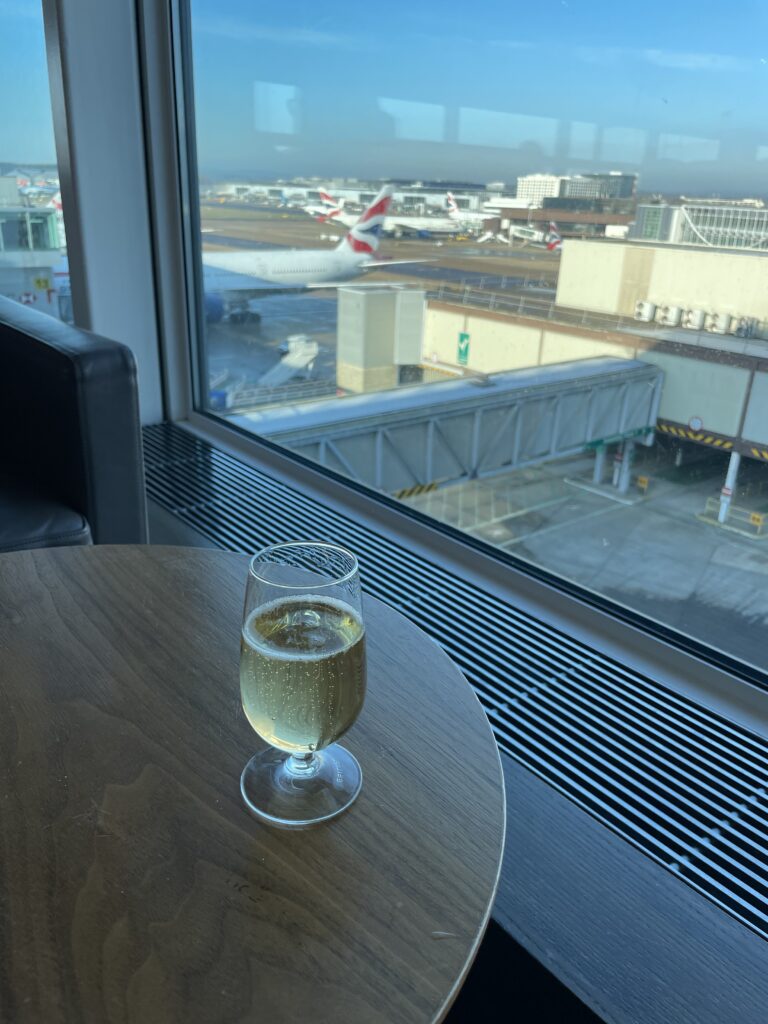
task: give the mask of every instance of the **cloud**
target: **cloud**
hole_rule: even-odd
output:
[[[645,61],[660,67],[691,71],[736,72],[747,70],[754,62],[730,55],[666,51],[654,49],[639,50],[639,56]]]
[[[606,47],[578,47],[575,51],[576,58],[583,62],[605,67],[619,67],[632,60],[664,68],[696,72],[723,72],[730,73],[746,71],[755,66],[755,62],[731,55],[707,53],[669,51],[657,49],[632,50],[628,48]]]
[[[505,51],[519,51],[535,49],[536,44],[523,40],[488,38],[480,38],[468,35],[455,33],[449,34],[432,32],[427,33],[419,32],[409,32],[406,42],[434,49],[442,47],[455,51],[459,55],[472,49],[476,49],[486,53],[490,48]]]
[[[193,31],[205,34],[233,40],[256,40],[281,44],[340,49],[352,49],[360,45],[360,40],[350,35],[297,27],[285,28],[270,26],[229,18],[194,17],[193,22]]]

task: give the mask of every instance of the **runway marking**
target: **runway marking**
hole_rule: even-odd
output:
[[[538,537],[554,531],[569,527],[574,527],[590,519],[613,512],[623,511],[632,506],[616,505],[611,505],[611,507],[599,509],[575,519],[543,528],[503,542],[499,546],[503,548],[516,544],[533,537]]]
[[[467,531],[481,530],[487,527],[537,511],[557,504],[561,504],[572,499],[572,495],[564,495],[564,496],[534,505],[484,521],[480,524],[467,527]]]

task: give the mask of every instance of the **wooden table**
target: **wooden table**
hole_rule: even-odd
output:
[[[241,711],[238,680],[238,645],[247,558],[226,552],[154,547],[55,548],[0,556],[0,1020],[12,1022],[244,1022],[328,1024],[440,1020],[475,957],[495,893],[504,837],[504,798],[498,753],[484,714],[463,676],[430,638],[382,603],[367,598],[369,689],[364,712],[343,741],[361,761],[364,790],[351,810],[333,822],[298,832],[269,829],[247,813],[238,791],[241,768],[259,743]]]

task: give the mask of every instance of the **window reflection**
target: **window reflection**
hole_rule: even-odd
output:
[[[378,103],[381,110],[392,116],[394,123],[394,133],[396,138],[438,142],[444,140],[446,112],[444,107],[440,105],[387,98],[379,98]]]
[[[254,126],[258,131],[282,134],[294,134],[298,129],[298,91],[295,86],[269,82],[256,81],[254,85]]]
[[[508,113],[490,110],[462,107],[459,112],[459,141],[466,145],[512,148],[521,148],[528,147],[538,150],[543,157],[553,152],[557,130],[557,121],[551,118],[533,117],[524,114]]]

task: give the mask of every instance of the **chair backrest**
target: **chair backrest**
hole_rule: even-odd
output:
[[[147,517],[135,362],[131,351],[123,345],[71,326],[0,296],[0,471],[30,484],[49,497],[56,498],[82,513],[89,522],[95,543],[141,543],[147,541]]]

